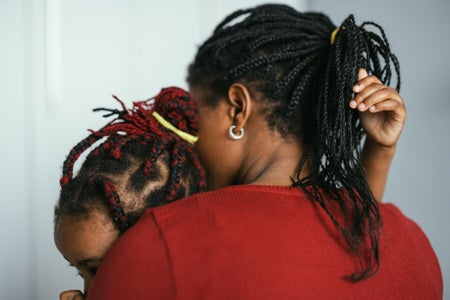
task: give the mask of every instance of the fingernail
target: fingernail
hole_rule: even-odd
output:
[[[368,109],[372,112],[374,112],[376,109],[376,107],[374,106],[372,106]]]
[[[355,100],[351,100],[349,104],[351,108],[356,108],[357,104]]]
[[[360,110],[364,110],[366,107],[367,106],[363,103],[361,103],[360,105],[359,103],[358,109]]]
[[[360,77],[364,78],[368,76],[367,70],[362,68],[362,69],[359,70],[359,73]]]
[[[354,84],[353,91],[358,92],[360,89],[360,85],[356,84],[355,86]]]

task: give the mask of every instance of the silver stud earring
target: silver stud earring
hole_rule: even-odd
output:
[[[245,129],[241,128],[238,135],[236,135],[233,131],[236,127],[236,125],[231,125],[233,126],[230,126],[229,130],[229,134],[230,138],[234,140],[238,140],[242,138],[244,135],[244,130]]]

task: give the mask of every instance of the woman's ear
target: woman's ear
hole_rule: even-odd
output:
[[[249,91],[245,85],[238,83],[234,83],[236,84],[231,85],[228,91],[228,99],[230,106],[229,112],[230,116],[234,123],[230,125],[236,125],[234,131],[239,132],[243,128],[244,128],[252,112],[253,100],[251,96]]]

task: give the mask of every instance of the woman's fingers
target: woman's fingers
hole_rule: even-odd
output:
[[[376,84],[366,88],[365,90],[356,96],[353,104],[351,101],[350,105],[352,108],[356,108],[360,111],[364,111],[368,110],[373,111],[380,111],[381,103],[385,101],[390,101],[392,100],[397,102],[399,106],[402,105],[403,101],[399,95],[394,89],[381,85]],[[372,107],[374,106],[378,107],[378,109]]]
[[[373,105],[374,103],[368,103],[367,100],[368,97],[377,92],[384,89],[385,87],[384,85],[376,83],[374,83],[368,86],[367,86],[363,89],[357,94],[355,96],[350,103],[351,108],[357,108],[361,111],[365,111],[371,104]]]
[[[377,112],[385,110],[393,110],[400,106],[403,106],[403,101],[397,91],[385,85],[375,76],[368,76],[366,70],[360,69],[358,76],[358,83],[352,88],[355,93],[355,98],[350,101],[349,106],[354,109],[357,109],[362,112],[366,111]],[[382,105],[386,100],[388,103]],[[398,104],[390,102],[392,101],[398,102],[396,103]]]
[[[361,68],[358,73],[358,81],[363,79],[364,78],[369,76],[366,70],[367,69]]]
[[[370,106],[369,112],[375,113],[383,111],[392,111],[396,110],[403,105],[396,100],[389,99],[380,103]]]
[[[375,76],[374,75],[362,77],[361,74],[359,76],[360,78],[356,84],[355,84],[352,89],[354,91],[352,92],[359,93],[367,87],[373,84],[381,84],[382,86],[382,82]],[[367,74],[368,73],[362,73],[364,74],[363,76]]]

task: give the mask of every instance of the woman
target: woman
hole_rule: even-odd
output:
[[[61,293],[60,299],[83,299],[106,253],[119,236],[132,225],[147,207],[152,207],[167,203],[195,192],[202,191],[205,185],[203,171],[193,152],[193,145],[197,138],[190,133],[195,133],[198,127],[195,106],[189,94],[178,88],[166,88],[153,99],[135,103],[132,109],[127,110],[122,103],[123,111],[111,110],[107,116],[117,114],[118,118],[108,124],[100,130],[93,133],[74,147],[64,163],[61,195],[55,210],[55,241],[62,254],[79,273],[84,280],[85,291],[69,290]],[[108,138],[89,152],[92,153],[84,163],[76,176],[72,177],[73,166],[80,154],[86,151],[88,146],[96,144],[97,139]],[[174,151],[176,147],[186,148],[188,154],[178,169],[169,167],[181,160],[180,151]],[[148,154],[158,152],[150,164],[144,164]],[[139,189],[145,187],[139,197],[136,193],[130,193],[130,188]],[[173,180],[179,176],[179,185]],[[373,186],[381,191],[383,187]],[[167,125],[166,120],[175,125]],[[157,185],[164,188],[151,188]],[[185,131],[177,129],[182,127]]]
[[[211,192],[197,194],[179,202],[148,210],[136,225],[125,234],[109,252],[93,284],[89,299],[153,298],[160,299],[217,299],[240,298],[297,299],[360,298],[401,299],[405,298],[442,299],[442,278],[438,262],[431,246],[420,228],[392,205],[378,203],[384,188],[371,191],[369,185],[386,175],[406,117],[403,101],[396,91],[388,87],[394,71],[398,74],[399,67],[380,26],[369,22],[357,27],[351,15],[337,28],[326,16],[316,13],[300,13],[285,5],[263,5],[233,13],[218,25],[212,36],[202,45],[189,69],[188,82],[200,108],[200,129],[197,150],[205,167]],[[380,36],[366,29],[371,26],[380,31]],[[366,133],[367,137],[362,155],[360,145]]]
[[[204,187],[204,178],[202,169],[193,153],[193,144],[197,139],[188,132],[196,132],[198,126],[195,106],[189,94],[177,88],[164,89],[155,99],[135,103],[133,109],[127,111],[124,106],[122,111],[112,110],[110,114],[117,114],[119,117],[75,146],[64,163],[61,195],[55,210],[55,241],[63,256],[76,268],[84,280],[85,296],[102,261],[108,250],[121,234],[125,232],[137,219],[147,207],[152,207],[167,203],[195,192],[202,191]],[[95,144],[97,140],[107,136],[106,141],[91,150],[91,154],[83,164],[78,174],[72,179],[72,169],[80,154],[86,151],[88,146]],[[75,299],[84,297],[82,291],[70,290],[61,293],[60,299]],[[185,148],[188,154],[183,161],[177,148]],[[150,153],[159,153],[145,165]],[[167,125],[166,119],[177,126]],[[374,186],[375,189],[382,190],[383,186]],[[182,162],[179,168],[170,168],[177,165]],[[130,188],[137,191],[130,194]],[[151,188],[157,185],[164,188]],[[178,130],[182,127],[186,132]],[[157,120],[155,113],[159,115]],[[143,197],[145,201],[139,199]]]

